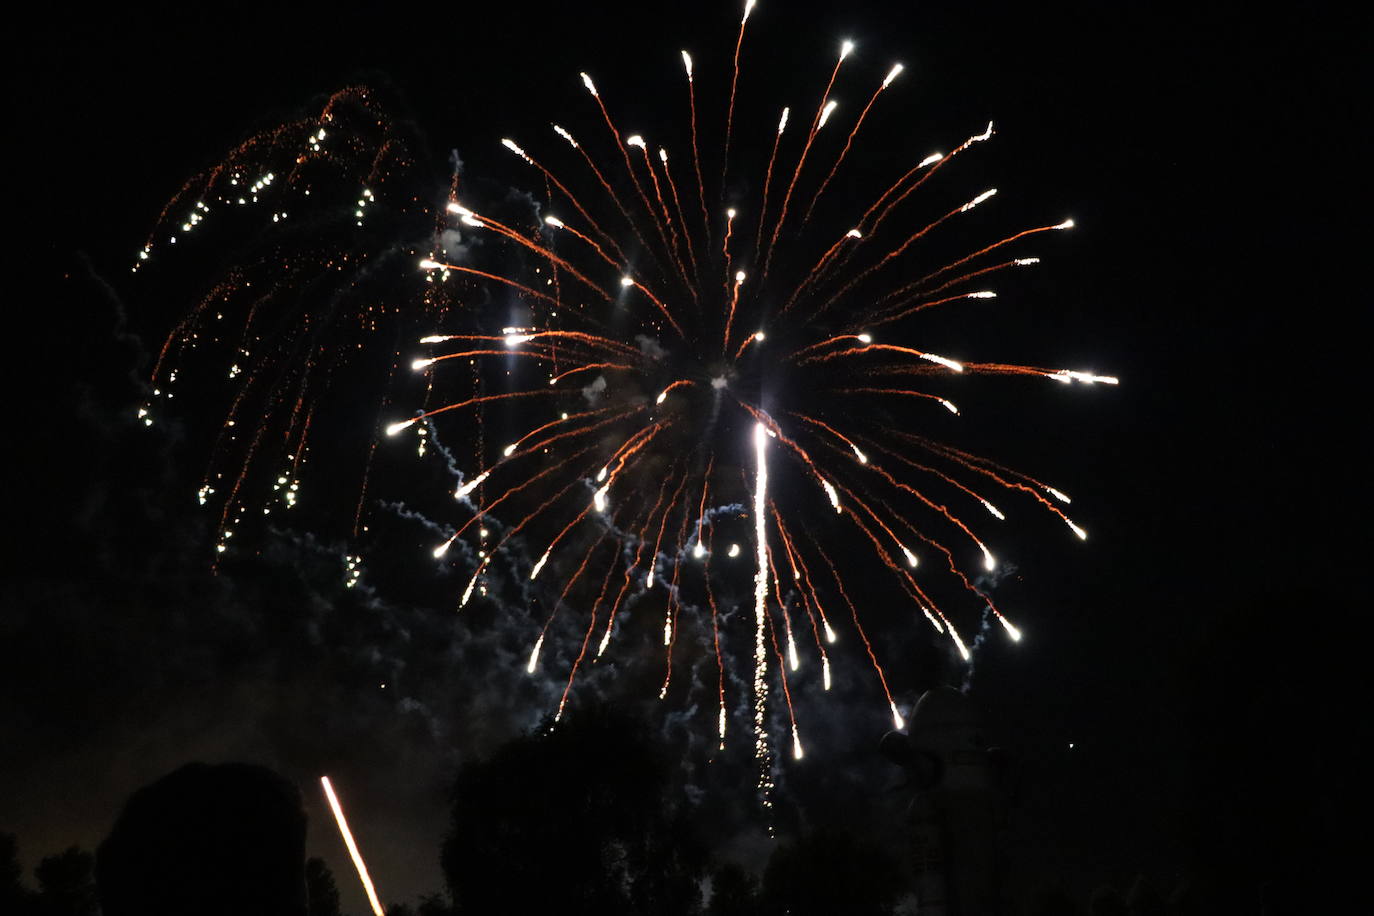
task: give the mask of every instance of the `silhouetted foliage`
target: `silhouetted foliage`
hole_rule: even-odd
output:
[[[190,763],[133,794],[98,853],[96,871],[104,916],[183,916],[190,911],[207,916],[237,916],[248,912],[263,916],[303,916],[307,912],[305,869],[305,817],[299,792],[292,784],[265,768],[241,764],[210,765]]]
[[[699,880],[704,870],[704,853],[682,815],[679,799],[670,790],[669,768],[639,723],[600,707],[585,707],[566,717],[556,729],[545,729],[507,744],[490,759],[463,767],[454,789],[451,827],[442,851],[442,867],[457,908],[466,916],[540,912],[616,914],[651,913],[667,916],[697,912],[700,901]]]
[[[771,916],[822,916],[843,912],[851,916],[880,916],[891,912],[902,890],[901,871],[883,848],[838,830],[820,830],[793,843],[781,846],[775,851],[765,870],[760,911]]]
[[[1112,886],[1108,885],[1099,888],[1092,896],[1089,911],[1092,916],[1127,916],[1127,907],[1124,899],[1118,890]]]
[[[749,873],[735,865],[726,865],[716,870],[712,877],[712,888],[710,900],[706,913],[710,916],[753,916],[758,910],[758,883]]]
[[[1165,916],[1166,909],[1163,898],[1146,876],[1140,875],[1135,880],[1126,898],[1127,911],[1132,916]]]
[[[62,853],[44,858],[33,871],[39,884],[38,911],[46,916],[91,916],[99,912],[94,875],[94,859],[92,855],[75,847],[70,847]]]
[[[306,861],[305,870],[308,916],[340,916],[340,901],[338,888],[331,871],[322,859],[312,857]]]
[[[35,912],[36,896],[23,883],[22,878],[23,870],[18,858],[18,849],[16,837],[11,834],[0,834],[0,913],[11,913],[17,916],[28,916]]]
[[[1028,916],[1079,916],[1084,911],[1076,899],[1062,886],[1057,885],[1042,889],[1034,895],[1026,912]]]

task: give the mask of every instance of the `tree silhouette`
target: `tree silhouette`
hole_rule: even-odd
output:
[[[698,911],[705,856],[683,817],[679,795],[670,791],[669,769],[639,723],[595,705],[577,710],[552,730],[545,728],[507,744],[490,759],[464,766],[454,788],[450,830],[443,847],[441,864],[457,909],[466,916],[513,913],[594,913],[604,916],[635,913],[688,914]]]
[[[339,892],[332,872],[321,858],[312,857],[305,862],[305,877],[307,896],[307,916],[340,916],[340,905]]]
[[[734,865],[725,865],[715,871],[712,877],[712,889],[709,906],[706,911],[707,916],[754,916],[758,911],[758,896],[759,890],[757,881],[743,869]]]
[[[823,829],[776,849],[765,870],[760,911],[771,916],[825,916],[842,913],[852,916],[879,916],[890,913],[902,889],[901,874],[897,865],[882,848],[843,831]]]
[[[35,895],[23,883],[22,878],[23,870],[18,858],[17,838],[11,834],[0,834],[0,913],[15,914],[19,916],[29,916],[37,911]]]
[[[190,911],[205,916],[236,916],[247,912],[265,916],[303,916],[307,909],[305,893],[305,817],[299,791],[291,783],[266,768],[242,764],[188,764],[132,795],[107,839],[99,846],[96,870],[104,916],[183,916]]]

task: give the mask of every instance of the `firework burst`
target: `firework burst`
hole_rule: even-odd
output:
[[[545,201],[537,206],[485,205],[454,178],[445,206],[412,214],[435,242],[414,259],[425,286],[392,295],[393,368],[418,374],[426,390],[410,403],[382,396],[382,438],[416,435],[421,455],[438,422],[465,430],[471,448],[454,495],[461,517],[432,552],[445,562],[470,562],[456,605],[487,594],[500,556],[548,606],[526,662],[533,674],[556,619],[571,617],[582,637],[554,715],[561,717],[581,669],[611,650],[627,607],[654,608],[662,631],[662,698],[670,692],[684,631],[714,654],[717,739],[724,747],[730,715],[725,618],[738,607],[752,607],[752,735],[765,799],[772,780],[767,723],[770,696],[784,703],[794,758],[804,755],[789,675],[811,662],[829,691],[834,645],[852,633],[895,727],[905,727],[851,581],[879,570],[912,614],[968,659],[967,622],[990,613],[1012,641],[1022,635],[976,580],[997,565],[987,534],[1018,501],[1056,516],[1078,539],[1087,535],[1064,511],[1068,496],[1042,481],[918,431],[960,421],[952,389],[973,375],[1028,375],[1066,385],[1117,382],[1094,372],[981,361],[926,349],[920,340],[920,313],[995,297],[988,284],[1006,272],[1036,264],[1022,243],[1072,227],[1067,219],[971,242],[966,214],[992,200],[997,189],[982,189],[933,212],[918,191],[994,133],[988,123],[946,152],[914,155],[905,169],[859,195],[863,126],[899,83],[900,62],[877,73],[848,124],[836,93],[848,81],[856,47],[846,40],[817,72],[818,94],[765,123],[735,108],[751,0],[735,35],[728,97],[711,106],[699,93],[692,55],[682,50],[681,128],[671,149],[617,123],[614,100],[584,71],[585,113],[503,144]],[[246,503],[240,492],[268,434],[291,465],[276,481],[292,504],[325,355],[361,347],[348,298],[293,311],[271,338],[271,357],[240,360],[250,377],[229,411],[226,433],[256,404],[253,443],[232,453],[240,468],[225,497],[221,531],[226,539]],[[156,395],[176,373],[172,356],[190,346],[218,302],[212,294],[173,336],[153,377]],[[292,142],[308,146],[291,172],[256,179],[304,190],[303,170],[329,136],[317,122]],[[264,347],[256,303],[248,309],[244,339]],[[224,183],[232,168],[199,181],[197,203]],[[768,152],[757,175],[736,161],[742,151]],[[355,214],[360,224],[378,194],[367,180]],[[931,267],[931,240],[956,246],[957,253]],[[252,141],[257,147],[285,142],[278,134]]]

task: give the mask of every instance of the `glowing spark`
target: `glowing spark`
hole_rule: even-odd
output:
[[[946,399],[940,398],[939,400],[942,405],[953,414],[958,415],[959,411],[956,405],[952,402]]]
[[[756,4],[756,0],[747,0],[742,19],[742,23],[747,20],[752,10]]]
[[[967,203],[960,207],[960,212],[966,212],[974,208],[997,193],[997,189],[993,188],[982,193]]]
[[[963,372],[964,368],[962,364],[953,360],[933,354],[925,353],[921,353],[920,358],[946,367],[956,372]]]
[[[785,129],[789,117],[790,109],[786,106],[782,111],[777,129],[777,134],[781,135]]]
[[[606,496],[609,484],[598,489],[594,494],[593,501],[595,509],[599,512],[604,512],[606,508]]]
[[[1004,514],[995,506],[986,500],[981,498],[980,501],[990,514],[1000,520],[1005,520]]]
[[[800,760],[804,756],[801,742],[795,725],[792,727],[793,745],[793,751],[794,759]]]
[[[665,401],[669,391],[665,389],[665,390],[658,395],[655,402],[657,404],[661,404]]]
[[[824,127],[831,114],[837,106],[837,101],[831,100],[825,105],[818,123],[817,129]]]
[[[909,566],[914,567],[918,566],[918,558],[906,547],[902,545],[901,550]]]
[[[534,338],[532,335],[515,334],[506,334],[504,337],[504,342],[507,347],[513,347],[527,342]]]
[[[857,239],[862,239],[862,235],[861,231],[857,228],[852,228],[846,233],[846,237]]]
[[[643,149],[646,145],[642,135],[633,135],[626,139],[627,145],[637,147]]]
[[[741,551],[738,543],[732,543],[728,549],[727,556],[733,558],[738,556]]]
[[[1018,642],[1022,641],[1022,634],[1020,630],[1005,618],[999,616],[999,620],[1005,630],[1013,641]]]
[[[959,635],[951,626],[948,631],[964,661],[968,662],[971,658],[971,654]]]
[[[1045,490],[1062,503],[1066,504],[1070,504],[1072,500],[1068,495],[1055,488],[1046,486]]]
[[[535,672],[537,665],[544,638],[542,633],[538,638],[531,652],[527,665],[527,673],[532,674]]]
[[[826,621],[823,621],[826,638],[827,643],[834,644],[837,640],[837,635],[833,630],[827,619]]]
[[[987,299],[996,298],[997,294],[993,291],[978,291],[967,294],[965,298],[976,299]]]
[[[836,490],[828,481],[822,479],[821,484],[832,506],[838,514],[842,511]]]
[[[414,360],[411,365],[412,371],[419,371],[424,369],[435,363],[438,360],[434,358],[424,358]]]
[[[390,424],[385,431],[388,436],[393,436],[413,425],[417,420],[411,419]]]
[[[904,69],[904,64],[898,63],[892,67],[882,84],[882,88],[886,89]]]
[[[822,655],[822,670],[823,690],[828,691],[831,689],[832,683],[830,667],[828,656]]]
[[[1082,540],[1087,540],[1087,532],[1072,521],[1066,518],[1065,521],[1072,531]]]
[[[455,535],[437,547],[432,550],[434,558],[438,559],[445,555],[453,543],[457,536]]]
[[[686,50],[682,50],[681,54],[684,65],[689,81],[692,79],[693,73],[693,67],[691,55]]]
[[[1058,230],[1061,230],[1073,228],[1075,225],[1074,219],[1070,218],[1051,228]]]
[[[765,340],[765,333],[760,330],[753,335],[752,339],[756,342],[761,342]]]
[[[557,134],[568,142],[573,148],[578,148],[578,145],[574,137],[566,130],[558,125],[553,125],[553,129]]]
[[[484,482],[492,471],[487,470],[459,486],[455,492],[455,499],[463,499]]]
[[[932,164],[941,160],[945,156],[941,153],[937,152],[929,155],[918,164],[918,167],[923,167]]]
[[[979,542],[978,545],[984,556],[984,568],[989,571],[995,570],[996,564],[995,559],[986,546]]]
[[[861,464],[868,464],[869,460],[866,454],[855,445],[851,444],[851,448],[854,454]]]
[[[605,480],[608,474],[609,470],[608,466],[603,466],[596,476],[596,481],[599,483]]]
[[[554,228],[564,228],[564,223],[556,217],[550,215],[545,217],[544,222],[548,225]]]
[[[532,580],[536,578],[548,560],[550,555],[549,551],[546,551],[535,564],[532,570],[529,578]]]
[[[517,450],[518,443],[511,443],[504,447],[503,452],[503,457],[509,457]]]
[[[502,139],[501,144],[528,162],[529,158],[523,149],[510,139]]]
[[[843,60],[851,53],[855,46],[853,42],[846,39],[842,44],[840,55],[840,59]]]
[[[789,632],[788,639],[788,651],[789,665],[792,671],[796,672],[799,668],[799,657],[794,639]]]
[[[895,703],[896,702],[890,702],[890,708],[893,718],[894,726],[897,730],[901,730],[905,728],[906,724],[903,718],[900,714]]]
[[[860,342],[866,345],[872,343],[873,338],[868,333],[863,333],[856,335],[856,339]]]
[[[699,541],[697,541],[692,551],[694,558],[700,559],[706,555],[706,547]]]
[[[375,916],[384,916],[384,912],[363,860],[349,828],[343,811],[328,776],[321,776],[321,783],[341,834],[362,883]]]
[[[442,268],[444,266],[431,258],[424,258],[419,263],[419,267],[423,270],[430,270]]]
[[[584,86],[591,95],[598,98],[598,94],[595,86],[592,80],[588,74],[581,71],[580,76]]]
[[[634,285],[634,280],[630,276],[626,275],[621,277],[620,281],[621,287],[628,287]]]

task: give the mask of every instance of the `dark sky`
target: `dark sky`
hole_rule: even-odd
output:
[[[1279,717],[1290,745],[1319,741],[1343,695],[1341,644],[1362,600],[1351,594],[1349,518],[1368,487],[1348,474],[1369,409],[1342,351],[1367,328],[1367,310],[1345,288],[1352,218],[1345,179],[1360,83],[1353,25],[1322,16],[1262,21],[1243,8],[1076,3],[1010,4],[761,3],[746,42],[740,116],[774,121],[778,104],[808,105],[841,37],[853,38],[865,80],[906,63],[884,134],[865,141],[901,152],[949,147],[993,118],[1000,131],[957,180],[1001,187],[1010,219],[1075,217],[1079,228],[1047,248],[1045,274],[1025,281],[1027,309],[1002,299],[970,336],[1005,358],[1095,368],[1122,377],[1119,388],[1019,391],[989,413],[1002,454],[1070,489],[1091,541],[1081,546],[1034,527],[1000,549],[1021,577],[1006,584],[1028,640],[980,654],[972,692],[1001,738],[1037,776],[1020,819],[1024,867],[1090,884],[1147,870],[1167,881],[1189,869],[1214,835],[1197,825],[1215,810],[1242,829],[1262,800],[1300,818],[1299,790],[1246,774],[1233,801],[1208,800],[1208,760],[1250,761]],[[312,820],[310,848],[330,859],[353,912],[364,910],[312,780],[322,771],[335,776],[384,895],[395,900],[436,888],[442,797],[454,767],[539,721],[559,687],[523,678],[523,640],[496,627],[464,632],[414,595],[337,588],[338,542],[299,531],[270,535],[260,557],[208,575],[209,533],[187,486],[205,455],[194,422],[146,433],[131,423],[150,355],[185,304],[153,297],[127,271],[165,199],[250,132],[296,115],[345,84],[378,86],[410,125],[442,199],[449,149],[493,181],[519,181],[498,139],[531,136],[552,116],[589,124],[596,110],[564,113],[581,69],[642,122],[680,117],[680,46],[693,50],[699,69],[726,67],[739,11],[731,5],[565,4],[511,4],[283,13],[279,8],[34,16],[19,43],[10,124],[23,169],[11,179],[33,233],[20,255],[38,275],[29,296],[10,300],[16,453],[25,467],[7,533],[0,714],[0,827],[17,832],[28,863],[71,843],[94,847],[130,791],[188,759],[264,761],[302,784]],[[861,743],[869,732],[830,724],[847,713],[817,703],[815,732]],[[805,766],[823,769],[842,754],[815,738]]]

